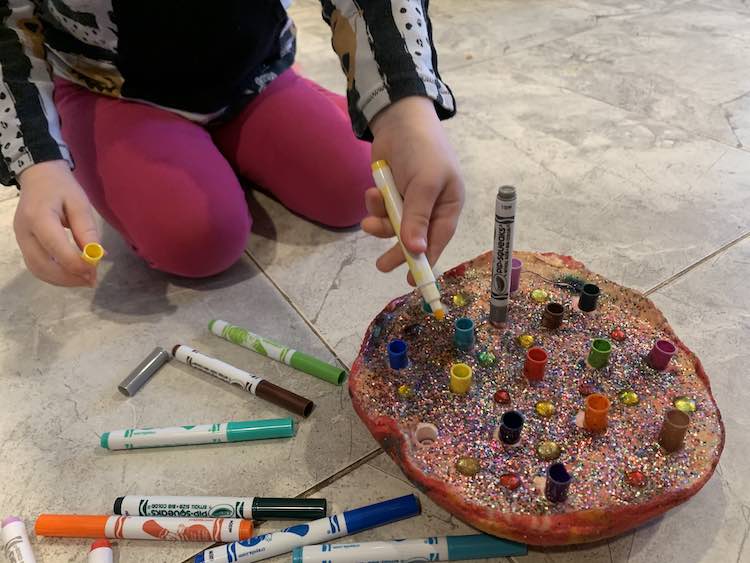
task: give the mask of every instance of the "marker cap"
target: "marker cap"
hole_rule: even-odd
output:
[[[99,548],[110,548],[111,550],[111,544],[107,539],[101,538],[103,539],[98,539],[92,543],[90,550],[91,551],[92,551]]]
[[[231,422],[227,423],[227,441],[230,442],[291,437],[295,436],[295,428],[294,419],[288,418],[259,420],[253,421]]]
[[[407,495],[345,512],[346,525],[349,535],[366,529],[386,524],[417,515],[421,512],[421,506],[417,497],[413,494]]]
[[[171,356],[167,351],[160,347],[156,347],[118,386],[118,390],[125,395],[129,397],[134,395],[138,390],[144,384],[166,363],[170,360]]]
[[[296,499],[282,498],[270,498],[254,497],[252,505],[252,518],[260,520],[285,519],[316,520],[327,516],[327,503],[326,499],[313,498],[300,498]]]
[[[478,559],[505,556],[517,556],[526,555],[528,551],[527,545],[483,534],[474,534],[476,535],[448,536],[448,560]]]

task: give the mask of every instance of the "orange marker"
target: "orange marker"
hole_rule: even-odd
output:
[[[602,432],[606,431],[608,424],[608,413],[611,403],[607,397],[598,393],[594,393],[587,396],[585,400],[585,408],[584,423],[586,428],[594,432]]]
[[[36,520],[35,531],[38,536],[88,538],[135,539],[178,541],[197,541],[232,542],[251,538],[253,531],[253,524],[250,520],[222,518],[175,518],[95,515],[70,515],[42,514]]]

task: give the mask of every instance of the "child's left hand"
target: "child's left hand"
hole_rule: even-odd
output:
[[[430,99],[415,96],[402,99],[381,111],[370,124],[374,139],[372,146],[372,161],[385,160],[390,164],[396,184],[404,199],[404,210],[400,237],[407,249],[416,254],[425,252],[430,264],[434,264],[454,234],[464,199],[464,187],[456,156],[447,138]],[[376,187],[366,191],[366,204],[369,215],[361,223],[363,230],[372,235],[383,238],[394,237],[394,231],[388,219],[382,198]],[[401,247],[397,244],[379,258],[376,263],[379,270],[389,272],[405,261]],[[410,273],[407,280],[413,285],[413,280]]]

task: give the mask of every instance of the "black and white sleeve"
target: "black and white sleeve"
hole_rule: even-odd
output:
[[[0,0],[0,156],[0,183],[10,185],[16,182],[17,175],[31,165],[46,161],[64,159],[71,163],[69,152],[60,135],[59,119],[52,100],[53,83],[45,60],[41,26],[34,16],[34,2],[25,0]]]
[[[378,112],[401,98],[417,95],[433,99],[438,117],[445,119],[455,114],[455,100],[449,88],[442,80],[438,72],[437,53],[433,45],[431,23],[428,13],[429,0],[321,0],[324,19],[332,28],[332,45],[338,55],[347,80],[348,107],[355,133],[361,138],[371,139],[369,124]]]

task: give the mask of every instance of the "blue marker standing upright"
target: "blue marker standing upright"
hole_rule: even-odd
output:
[[[516,189],[512,186],[501,186],[498,190],[496,201],[494,243],[493,247],[490,309],[489,320],[492,325],[501,326],[506,322],[509,302],[511,275],[511,266],[516,205]]]
[[[414,494],[404,496],[351,510],[303,524],[298,525],[276,532],[256,536],[249,539],[205,550],[202,554],[195,556],[194,563],[218,563],[251,562],[258,561],[289,552],[298,547],[321,543],[406,518],[418,515],[421,509],[418,499]]]

